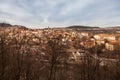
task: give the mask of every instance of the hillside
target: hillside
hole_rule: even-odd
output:
[[[96,27],[86,26],[76,25],[72,25],[74,26],[70,26],[66,28],[98,28],[100,27]]]
[[[8,23],[0,23],[0,28],[16,28],[25,29],[29,29],[27,27],[20,25],[12,25]]]
[[[0,23],[0,27],[11,27],[13,25],[6,23]]]

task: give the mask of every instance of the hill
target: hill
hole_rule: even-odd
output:
[[[66,28],[98,28],[100,27],[96,27],[86,26],[76,25],[72,25],[74,26],[70,26]]]
[[[29,29],[25,27],[26,26],[18,25],[12,25],[8,23],[0,23],[0,28],[14,28],[25,29]]]
[[[6,23],[0,23],[0,27],[11,27],[13,25]]]

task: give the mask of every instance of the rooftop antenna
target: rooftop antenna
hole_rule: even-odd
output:
[[[49,25],[48,28],[49,29],[50,29]]]
[[[3,19],[2,23],[4,24],[7,23],[5,16],[3,16],[3,18],[1,19]]]
[[[1,22],[1,24],[2,22],[1,27],[3,27],[5,22],[5,18],[3,16]]]
[[[48,25],[48,30],[49,32],[50,28]]]
[[[6,23],[5,16],[3,16],[3,23]]]

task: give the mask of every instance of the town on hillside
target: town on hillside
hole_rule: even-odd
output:
[[[0,67],[1,69],[7,71],[7,69],[13,71],[11,70],[13,67],[13,70],[19,68],[21,71],[19,75],[21,75],[19,80],[48,80],[43,74],[47,74],[48,78],[54,77],[51,75],[55,75],[54,70],[60,69],[61,70],[67,66],[69,66],[66,75],[68,79],[61,79],[62,80],[78,80],[76,79],[72,79],[74,74],[73,75],[72,69],[77,66],[76,71],[80,65],[78,64],[84,64],[81,68],[85,68],[85,64],[88,67],[86,68],[89,69],[93,71],[94,69],[97,70],[99,64],[99,69],[105,73],[101,74],[99,73],[101,76],[106,77],[103,74],[106,74],[104,70],[105,67],[109,69],[107,73],[112,69],[118,69],[118,75],[116,73],[116,72],[110,76],[106,76],[109,80],[114,80],[109,78],[113,77],[114,79],[114,77],[119,75],[120,74],[120,70],[118,67],[120,66],[120,27],[108,27],[102,28],[98,27],[80,26],[74,26],[54,28],[50,28],[50,27],[42,29],[32,29],[19,25],[13,25],[5,23],[0,23],[0,61],[1,61],[0,65],[4,65]],[[25,79],[25,75],[27,77],[26,70],[32,69],[36,72],[38,72],[37,76],[37,77],[40,76],[40,79],[34,79],[32,76],[31,79]],[[90,73],[85,73],[84,77],[86,77],[86,75],[96,79],[97,80],[98,74],[98,73],[94,72],[96,73],[92,73],[92,76],[90,76]],[[50,67],[52,72],[50,77],[49,72],[45,73],[49,68],[47,67]],[[16,72],[14,72],[10,80],[14,78],[16,73]],[[81,78],[80,80],[94,80],[92,79],[85,79]],[[29,73],[29,75],[33,76],[31,72],[27,72]],[[17,65],[18,67],[17,68],[13,65]],[[57,73],[57,75],[55,76],[57,76],[61,73]],[[60,79],[52,79],[55,80],[61,80]],[[6,65],[6,68],[2,67]],[[11,69],[8,69],[10,65]],[[64,74],[62,78],[65,78]],[[112,68],[114,67],[112,66],[117,67],[117,68]],[[39,72],[43,72],[42,74]],[[72,72],[69,74],[67,73]],[[3,63],[6,62],[6,64]],[[80,73],[82,73],[81,70]],[[8,59],[9,61],[6,60]]]

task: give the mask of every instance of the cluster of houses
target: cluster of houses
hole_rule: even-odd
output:
[[[0,34],[2,34],[2,37],[4,32],[4,36],[8,39],[6,39],[6,43],[11,43],[11,44],[15,43],[15,40],[17,44],[22,44],[26,43],[31,45],[46,44],[49,38],[50,39],[57,37],[58,37],[62,38],[60,39],[63,44],[68,45],[70,45],[67,43],[73,43],[76,39],[78,40],[80,45],[85,47],[86,48],[91,48],[97,45],[105,45],[105,48],[108,50],[112,51],[117,47],[115,46],[120,44],[119,40],[120,38],[120,37],[116,37],[116,34],[107,34],[103,33],[97,34],[92,34],[89,32],[84,32],[72,30],[62,29],[40,29],[42,30],[38,29],[24,29],[13,27],[15,28],[7,28],[3,30],[1,30]]]
[[[11,28],[0,29],[0,43],[4,37],[4,40],[3,40],[7,45],[9,44],[14,46],[12,47],[17,47],[14,45],[22,45],[21,50],[21,54],[26,53],[28,52],[28,48],[32,54],[33,52],[33,55],[38,55],[37,58],[34,59],[39,60],[43,60],[41,56],[46,56],[46,53],[41,50],[44,49],[45,49],[48,41],[54,39],[59,39],[60,42],[64,45],[68,45],[70,48],[68,50],[69,53],[71,53],[71,55],[68,60],[72,62],[72,61],[79,62],[77,61],[82,61],[83,57],[87,56],[85,55],[86,51],[84,50],[90,49],[94,47],[104,45],[104,51],[108,50],[110,51],[114,51],[115,49],[120,47],[120,34],[118,33],[116,34],[100,33],[95,34],[90,32],[80,31],[65,29],[49,29],[51,28],[45,29],[29,29],[14,27],[9,27]],[[75,48],[73,45],[77,45],[81,47],[82,45],[82,48],[76,49]],[[82,49],[83,48],[85,49]]]
[[[106,49],[112,51],[116,49],[117,47],[117,45],[118,47],[120,43],[117,39],[116,35],[114,34],[98,34],[94,35],[94,37],[97,43],[100,44],[105,44]]]

